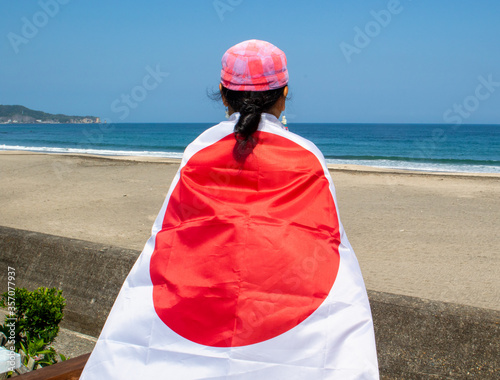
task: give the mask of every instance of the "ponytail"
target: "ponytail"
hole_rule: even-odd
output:
[[[261,118],[261,114],[267,111],[274,106],[274,105],[284,93],[284,87],[277,89],[265,91],[235,91],[222,87],[221,92],[229,104],[235,111],[241,114],[234,128],[235,137],[237,142],[234,149],[235,158],[239,161],[244,160],[252,151],[256,144],[255,139],[251,136],[257,131]]]

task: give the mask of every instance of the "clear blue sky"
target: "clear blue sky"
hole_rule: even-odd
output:
[[[254,38],[270,41],[287,53],[292,99],[286,108],[289,122],[443,123],[445,114],[449,121],[460,118],[462,122],[500,124],[500,0],[344,0],[340,1],[206,0],[175,1],[151,0],[140,2],[136,0],[66,0],[10,1],[0,2],[0,104],[18,104],[52,113],[99,116],[117,122],[215,122],[223,119],[224,109],[206,97],[207,89],[216,89],[219,81],[221,57],[227,48],[241,41]],[[148,70],[159,70],[161,75],[151,76]],[[122,94],[131,97],[128,104],[123,101]]]

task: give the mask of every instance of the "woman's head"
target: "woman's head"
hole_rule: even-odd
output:
[[[287,63],[285,54],[275,46],[267,42],[258,40],[249,40],[238,44],[227,50],[222,59],[222,64],[220,90],[223,102],[228,107],[230,112],[240,112],[240,117],[235,127],[235,136],[238,142],[238,148],[246,152],[254,146],[251,136],[256,132],[263,112],[270,113],[278,117],[285,107],[285,99],[288,93],[288,78]]]

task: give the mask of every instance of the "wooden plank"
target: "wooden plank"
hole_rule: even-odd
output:
[[[91,353],[83,355],[49,366],[35,370],[26,374],[15,377],[16,379],[23,380],[78,380],[82,371]]]

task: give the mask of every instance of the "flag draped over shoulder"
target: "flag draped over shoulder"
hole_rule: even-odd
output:
[[[233,114],[231,119],[207,130],[187,147],[180,167],[154,225],[152,235],[123,285],[81,378],[86,380],[111,379],[379,379],[372,320],[367,296],[357,260],[339,220],[334,187],[322,154],[311,142],[283,129],[275,116],[263,114],[258,130],[253,136],[256,142],[253,152],[243,161],[235,160],[233,152],[235,141],[233,130],[239,114]]]

